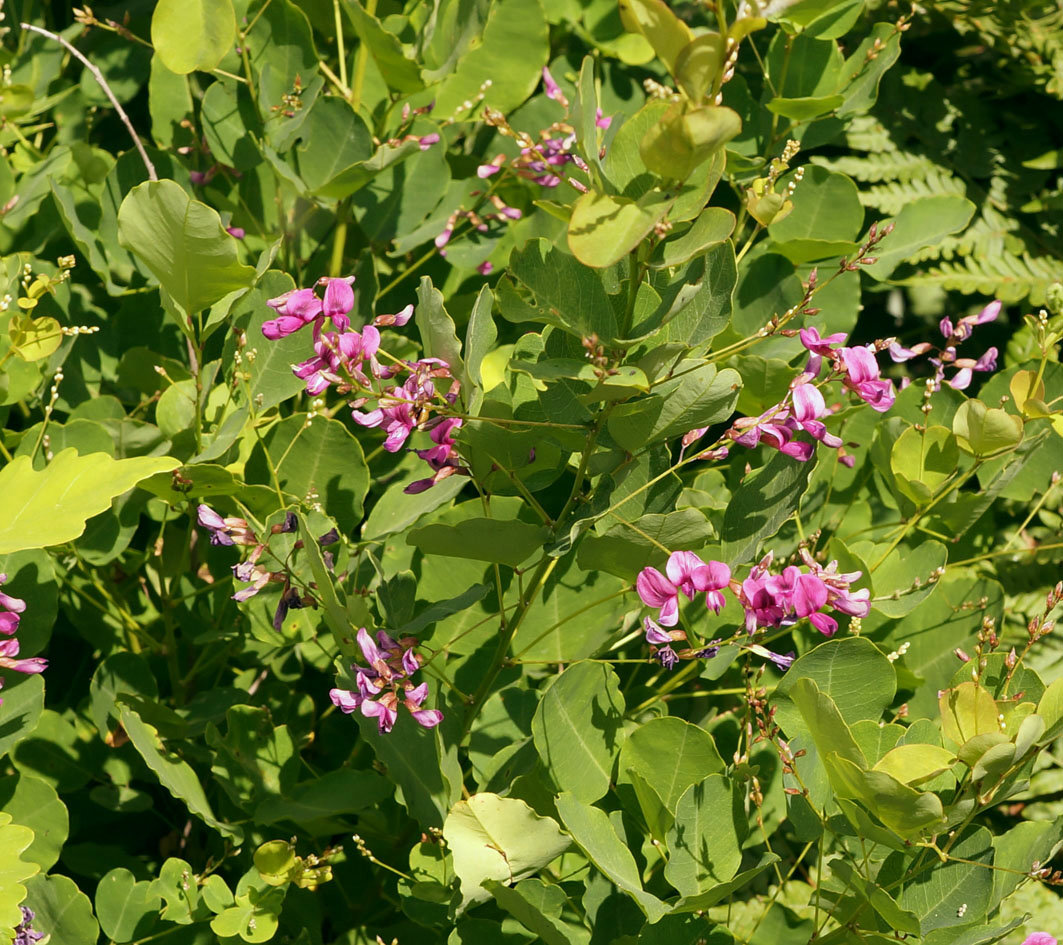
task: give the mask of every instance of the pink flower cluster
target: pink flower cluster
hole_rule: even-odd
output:
[[[975,326],[995,321],[1002,308],[1002,303],[997,299],[985,306],[977,315],[964,316],[955,324],[946,316],[939,322],[939,330],[944,339],[944,347],[938,348],[928,342],[921,342],[907,349],[895,341],[889,345],[889,353],[894,362],[902,363],[935,350],[936,355],[927,359],[935,368],[935,373],[930,382],[930,390],[938,391],[943,381],[954,389],[963,390],[969,386],[973,378],[973,372],[991,372],[997,368],[998,350],[994,347],[989,347],[979,359],[957,358],[956,345],[972,336]],[[951,379],[945,380],[946,367],[957,369]]]
[[[259,540],[245,519],[237,517],[223,517],[204,503],[197,508],[197,518],[200,525],[209,531],[211,545],[252,547],[251,551],[247,558],[231,567],[235,579],[248,585],[232,595],[232,599],[240,602],[248,600],[269,584],[276,583],[284,585],[273,619],[273,627],[279,632],[289,610],[313,605],[314,600],[302,596],[291,586],[290,577],[286,570],[271,571],[260,564],[261,557],[266,548],[266,543]],[[292,533],[298,529],[298,523],[295,514],[288,512],[282,524],[273,526],[271,534]],[[339,539],[330,532],[319,541],[323,544]]]
[[[496,221],[504,225],[508,222],[520,220],[523,215],[519,209],[506,205],[498,195],[490,195],[489,202],[495,207],[495,211],[479,214],[474,211],[460,208],[451,213],[443,230],[433,239],[441,257],[446,258],[447,252],[445,248],[451,239],[460,220],[467,219],[477,232],[486,233],[490,230],[489,222]],[[482,263],[478,269],[483,274],[488,274],[494,267],[487,264],[490,268],[483,271],[486,264]]]
[[[1021,945],[1057,945],[1057,939],[1048,933],[1044,932],[1033,932],[1024,939]]]
[[[19,626],[22,614],[26,608],[25,601],[0,591],[0,633],[9,638],[0,640],[0,669],[6,669],[25,674],[40,674],[47,668],[48,662],[42,658],[28,658],[18,659],[20,648],[18,640],[13,637]],[[0,586],[7,582],[7,575],[0,572]],[[5,681],[0,676],[0,689]]]
[[[791,564],[775,574],[770,570],[773,558],[771,552],[751,569],[749,575],[741,582],[733,579],[731,569],[721,561],[705,561],[690,551],[673,552],[668,558],[664,575],[651,566],[642,570],[636,580],[636,590],[643,604],[658,609],[659,624],[671,628],[678,624],[679,594],[693,601],[699,593],[704,593],[706,608],[718,614],[727,603],[723,591],[729,591],[745,611],[745,629],[750,636],[762,629],[789,626],[804,618],[828,637],[836,632],[838,625],[830,610],[862,618],[870,612],[870,592],[866,589],[853,592],[850,587],[862,572],[840,573],[835,560],[824,567],[803,548],[800,552],[804,568]],[[652,644],[667,647],[655,654],[667,667],[681,657],[701,657],[715,655],[717,640],[707,648],[678,655],[671,648],[671,643],[687,639],[683,630],[664,631],[654,620],[646,619],[646,640]]]
[[[418,643],[414,637],[404,637],[397,641],[383,631],[378,631],[376,643],[364,627],[357,633],[357,640],[368,667],[352,665],[357,691],[334,688],[330,691],[331,702],[347,715],[359,708],[363,716],[377,719],[379,732],[383,734],[391,731],[397,719],[399,703],[403,704],[417,723],[426,728],[433,728],[443,720],[441,711],[421,708],[428,694],[427,682],[415,686],[410,678],[420,669],[421,661],[412,648]]]
[[[448,363],[434,357],[383,366],[376,357],[381,344],[378,327],[403,326],[411,319],[414,310],[412,304],[395,314],[380,315],[359,331],[350,328],[349,314],[354,307],[353,279],[323,278],[316,285],[325,289],[320,297],[313,289],[296,289],[266,303],[278,312],[278,317],[263,323],[263,335],[274,341],[313,323],[314,356],[292,367],[294,373],[306,382],[306,391],[315,397],[332,386],[341,394],[355,393],[350,403],[353,419],[362,426],[383,429],[386,434],[384,448],[391,453],[401,449],[415,429],[428,432],[435,446],[415,452],[431,466],[432,476],[410,484],[405,490],[410,493],[421,492],[454,473],[468,473],[460,462],[452,432],[462,425],[459,418],[445,418],[437,412],[456,403],[461,383],[451,375]],[[373,382],[389,379],[404,371],[409,373],[402,384],[377,390]],[[212,541],[226,543],[217,530],[212,532]],[[362,410],[372,397],[376,401],[370,410]],[[447,382],[445,392],[439,393],[440,382]],[[256,580],[268,580],[255,572]],[[326,330],[326,323],[331,323],[333,330]]]
[[[793,380],[784,399],[756,417],[742,417],[736,420],[725,436],[740,445],[751,448],[763,443],[800,461],[808,461],[814,453],[815,442],[797,439],[797,434],[803,432],[824,445],[838,450],[840,461],[852,467],[854,459],[845,453],[843,440],[829,432],[823,420],[834,412],[836,406],[828,406],[821,388],[833,380],[840,380],[844,389],[851,391],[877,411],[886,412],[896,400],[892,381],[881,377],[874,346],[837,347],[846,337],[841,332],[822,338],[814,327],[799,331],[802,344],[810,352],[805,370]],[[683,437],[683,449],[702,436],[706,429],[696,429]],[[701,454],[702,458],[713,459],[727,458],[726,448]],[[832,367],[822,381],[818,381],[826,361]]]
[[[535,143],[525,137],[526,142],[517,158],[512,161],[512,166],[518,175],[534,181],[544,187],[555,188],[565,179],[560,169],[569,163],[584,172],[589,171],[586,162],[572,150],[577,142],[574,129],[565,122],[555,122],[547,129],[541,130],[539,143]],[[568,109],[569,102],[547,68],[542,69],[543,86],[546,95]],[[508,163],[505,154],[499,154],[489,163],[479,166],[477,173],[480,178],[487,178],[501,171]],[[612,117],[604,117],[599,108],[596,113],[596,127],[604,130],[610,128]],[[567,182],[580,192],[586,192],[586,186],[581,182],[567,177]]]

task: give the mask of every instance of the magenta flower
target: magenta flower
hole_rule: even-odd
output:
[[[1051,934],[1044,932],[1034,932],[1027,936],[1021,945],[1057,945],[1057,940]]]
[[[595,125],[600,129],[606,130],[611,126],[612,116],[604,116],[601,108],[600,107],[596,109]]]
[[[14,639],[0,640],[0,669],[6,669],[25,674],[38,674],[44,672],[48,665],[48,660],[39,657],[17,659],[20,648],[18,640]]]
[[[314,293],[311,288],[292,290],[281,296],[268,300],[266,304],[278,312],[278,318],[266,321],[262,327],[263,334],[271,340],[277,340],[297,331],[320,316],[322,312],[322,302]]]
[[[391,314],[377,315],[373,321],[373,325],[381,327],[388,326],[404,326],[414,314],[414,306],[409,304],[397,313]]]
[[[569,102],[559,86],[553,78],[547,67],[544,66],[542,70],[542,78],[545,94],[551,99],[556,101],[565,108],[569,108]]]
[[[453,431],[462,426],[462,420],[458,418],[447,418],[438,422],[431,428],[429,436],[436,445],[428,449],[416,450],[417,455],[433,469],[433,475],[429,478],[416,481],[405,487],[404,492],[408,494],[415,494],[425,491],[444,479],[457,473],[468,474],[468,470],[462,466],[457,451],[457,445],[452,436]]]
[[[881,378],[878,364],[872,346],[843,348],[838,351],[847,376],[844,381],[845,386],[856,394],[878,412],[885,412],[891,408],[895,400],[895,394],[892,381]]]
[[[694,600],[698,593],[706,592],[706,606],[718,613],[723,608],[725,601],[720,591],[728,585],[731,576],[730,569],[724,563],[715,561],[705,562],[692,552],[680,551],[671,554],[666,565],[667,578],[653,567],[644,568],[636,580],[636,590],[644,605],[660,609],[658,619],[664,626],[673,627],[678,621],[678,595],[681,591],[689,600]],[[647,640],[649,636],[650,623],[647,623]]]
[[[256,537],[245,519],[237,517],[223,517],[205,504],[199,504],[197,511],[197,518],[200,525],[208,529],[210,533],[210,544],[215,545],[253,545],[257,543]]]
[[[825,337],[821,337],[817,328],[812,327],[800,329],[799,336],[803,346],[810,352],[810,356],[805,371],[815,376],[820,372],[823,357],[830,357],[833,353],[834,346],[842,343],[846,337],[844,333],[834,333]]]
[[[442,721],[443,715],[440,711],[423,709],[422,705],[428,693],[427,682],[415,686],[409,678],[420,668],[420,660],[411,648],[417,641],[407,637],[398,642],[384,632],[379,630],[376,643],[364,627],[357,634],[358,643],[368,667],[352,666],[355,675],[356,691],[335,688],[330,691],[330,700],[346,715],[359,709],[364,717],[377,719],[379,733],[384,734],[391,731],[397,719],[399,703],[405,705],[416,722],[426,728],[432,728]]]
[[[678,621],[678,592],[675,586],[669,582],[665,576],[651,566],[642,570],[636,580],[636,590],[639,597],[646,606],[659,609],[658,621],[665,626],[675,626]]]
[[[12,597],[0,591],[0,605],[4,610],[0,612],[0,633],[10,635],[15,633],[20,623],[20,614],[26,610],[26,604],[24,600]],[[0,586],[8,580],[6,573],[0,573]]]

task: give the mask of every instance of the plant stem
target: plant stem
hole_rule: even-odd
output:
[[[158,181],[156,170],[136,132],[129,117],[118,101],[100,70],[72,44],[60,35],[40,27],[24,22],[20,24],[23,30],[35,32],[60,44],[90,72],[109,100],[128,131],[152,181]]]

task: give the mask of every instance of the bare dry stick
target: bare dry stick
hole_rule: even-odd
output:
[[[32,24],[20,23],[22,29],[37,33],[60,44],[89,70],[112,104],[121,120],[126,127],[145,166],[150,180],[157,182],[158,178],[155,168],[141,142],[130,119],[118,101],[99,69],[74,46],[60,35]]]

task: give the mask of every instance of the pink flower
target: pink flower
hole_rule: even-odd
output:
[[[1034,932],[1025,938],[1022,945],[1057,945],[1057,940],[1051,934],[1044,932]]]
[[[844,381],[845,385],[878,412],[885,412],[891,408],[896,398],[892,382],[881,378],[879,368],[872,347],[843,347],[839,352],[847,376]]]
[[[489,261],[484,261],[476,267],[478,273],[485,276],[490,274],[494,268],[493,264]]]
[[[678,621],[678,591],[660,572],[650,566],[642,570],[636,580],[636,592],[645,606],[659,608],[658,621],[665,626],[674,626]]]
[[[337,329],[344,330],[349,326],[348,314],[352,310],[355,301],[352,285],[355,277],[349,277],[345,279],[335,278],[324,279],[325,288],[321,311],[323,315],[331,320]]]
[[[544,66],[542,70],[542,78],[545,94],[550,98],[556,101],[564,107],[568,109],[569,103],[559,86],[553,78],[547,67]]]
[[[330,700],[346,715],[359,709],[364,717],[377,719],[379,733],[385,734],[391,731],[397,720],[399,702],[405,705],[416,722],[426,728],[431,728],[442,722],[443,714],[439,711],[420,708],[428,694],[427,682],[416,686],[409,679],[420,667],[420,661],[410,645],[416,642],[412,637],[397,641],[384,632],[379,630],[375,643],[365,628],[360,628],[356,638],[368,667],[353,666],[357,691],[330,689]]]
[[[803,346],[811,353],[805,371],[818,377],[822,363],[822,358],[831,355],[834,346],[844,341],[846,337],[844,333],[834,333],[825,337],[821,337],[816,327],[810,327],[799,330],[799,336]]]
[[[19,642],[15,639],[0,640],[0,669],[8,669],[25,674],[42,674],[48,665],[48,660],[41,658],[30,658],[16,659],[19,653]]]
[[[610,127],[612,120],[612,116],[605,117],[600,107],[596,109],[595,125],[600,129],[606,130]]]

